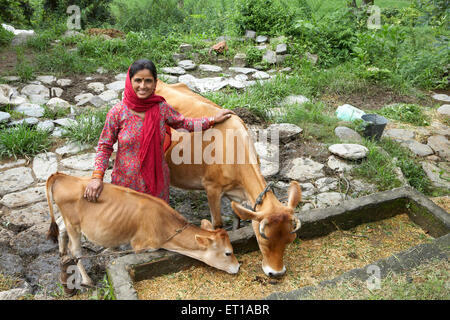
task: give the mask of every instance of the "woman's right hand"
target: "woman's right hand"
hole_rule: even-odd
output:
[[[96,202],[98,197],[99,197],[103,189],[103,182],[102,180],[97,178],[92,178],[94,179],[91,179],[86,188],[84,194],[84,198],[91,202]]]

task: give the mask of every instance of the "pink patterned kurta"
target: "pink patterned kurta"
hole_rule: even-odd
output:
[[[94,170],[105,172],[108,166],[109,159],[113,151],[113,146],[118,139],[118,148],[112,174],[112,183],[118,185],[130,188],[139,192],[150,194],[148,189],[140,172],[139,150],[140,146],[140,137],[142,130],[143,120],[132,112],[127,106],[120,102],[113,107],[108,113],[106,119],[104,127],[99,140],[97,153],[95,161]],[[169,194],[170,176],[169,169],[164,157],[163,146],[165,134],[165,123],[176,130],[182,128],[192,132],[196,128],[204,130],[212,127],[208,118],[186,118],[165,102],[159,103],[160,113],[160,123],[162,164],[164,180],[164,187],[161,193],[158,197],[169,203]]]

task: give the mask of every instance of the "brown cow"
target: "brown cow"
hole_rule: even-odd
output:
[[[57,242],[59,230],[55,220],[50,195],[53,194],[53,199],[59,208],[67,231],[67,235],[60,237],[59,251],[61,256],[66,254],[68,235],[70,252],[76,259],[82,256],[80,242],[81,232],[93,243],[105,247],[116,247],[122,244],[130,243],[135,252],[141,252],[150,249],[164,248],[202,261],[209,265],[233,274],[237,273],[239,269],[239,264],[234,254],[227,232],[223,229],[215,230],[210,222],[202,219],[201,228],[188,223],[187,220],[161,199],[108,183],[104,183],[104,188],[97,202],[89,202],[83,198],[84,191],[90,178],[73,177],[62,173],[55,173],[48,178],[46,183],[47,197],[51,219],[51,225],[47,237]],[[82,285],[92,286],[92,281],[87,274],[80,259],[77,265],[82,276]]]
[[[200,154],[214,148],[208,148],[212,140],[202,139],[202,143],[195,144],[195,133],[179,133],[172,131],[172,140],[179,139],[178,134],[183,137],[178,141],[173,141],[171,146],[165,154],[170,170],[171,185],[186,189],[202,189],[206,191],[211,212],[213,226],[217,228],[222,226],[221,209],[221,197],[225,195],[236,202],[249,201],[254,206],[258,197],[267,185],[259,166],[259,159],[245,124],[239,117],[234,115],[227,120],[214,126],[225,138],[228,132],[234,133],[237,141],[233,146],[229,145],[230,140],[222,138],[223,146],[214,150],[214,157],[222,152],[222,163],[207,163],[201,156],[201,162],[196,164],[194,157],[197,148],[201,148]],[[299,184],[293,180],[289,190],[288,205],[284,206],[275,196],[272,191],[268,191],[263,198],[263,202],[258,206],[256,211],[249,210],[236,203],[232,203],[233,210],[243,220],[251,219],[253,228],[263,257],[262,266],[265,273],[270,276],[279,276],[285,273],[285,267],[283,263],[283,256],[286,245],[293,241],[301,224],[298,218],[294,217],[294,209],[301,200],[301,190]],[[214,116],[220,107],[207,99],[193,92],[184,84],[169,85],[158,80],[156,94],[163,96],[169,104],[186,117]],[[191,140],[190,161],[179,163],[180,155],[185,156],[185,147],[179,147],[186,141]],[[224,158],[231,150],[235,160],[228,165]],[[243,150],[237,148],[243,146]]]

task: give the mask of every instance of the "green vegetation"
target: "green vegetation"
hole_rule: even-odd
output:
[[[413,104],[393,104],[395,105],[386,106],[379,110],[378,113],[390,119],[396,120],[407,123],[410,123],[417,126],[426,126],[430,124],[430,121],[423,111],[423,107]]]
[[[12,157],[16,158],[22,156],[26,157],[35,155],[41,152],[49,150],[51,143],[48,132],[35,129],[24,124],[11,128],[0,128],[0,158],[8,157]]]
[[[380,284],[380,289],[369,290],[366,281],[356,280],[343,281],[334,286],[330,286],[322,288],[309,295],[306,299],[323,300],[448,300],[450,297],[448,288],[449,270],[449,266],[448,261],[432,260],[407,272],[395,273],[391,273],[383,278]]]
[[[100,135],[105,123],[107,112],[110,110],[107,108],[103,108],[98,110],[89,110],[76,117],[76,124],[66,127],[61,137],[67,138],[71,141],[78,142],[82,144],[87,143],[87,144],[96,145],[100,136]]]

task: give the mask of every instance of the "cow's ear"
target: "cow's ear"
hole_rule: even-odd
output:
[[[288,205],[290,208],[295,209],[298,204],[301,200],[301,195],[302,195],[301,191],[301,187],[299,186],[298,182],[294,181],[292,181],[288,192]]]
[[[201,223],[201,227],[202,229],[214,231],[214,228],[212,224],[209,220],[203,219],[202,219]]]
[[[233,201],[232,200],[231,204],[233,211],[243,220],[258,220],[258,214],[255,212],[251,210],[245,208],[239,204]]]
[[[211,245],[212,241],[209,237],[200,235],[195,235],[195,239],[199,245],[203,250],[205,250]]]

